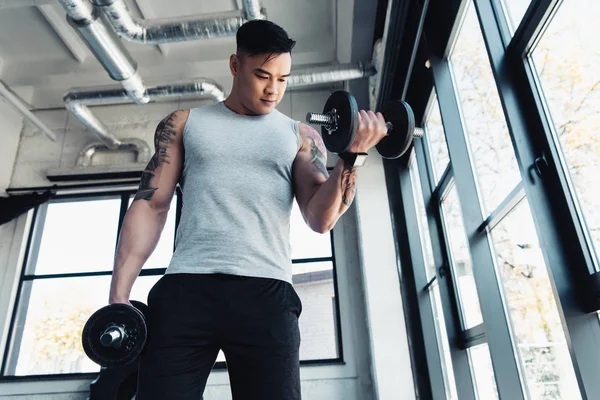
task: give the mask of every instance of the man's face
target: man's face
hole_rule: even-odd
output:
[[[291,66],[291,53],[273,54],[258,54],[251,57],[241,54],[232,56],[232,63],[237,63],[237,68],[232,68],[237,84],[238,95],[242,105],[246,111],[248,115],[263,115],[272,112],[282,99],[287,86],[287,79],[290,74]]]

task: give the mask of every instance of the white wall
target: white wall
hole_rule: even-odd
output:
[[[0,97],[0,192],[0,196],[6,196],[5,189],[8,187],[14,166],[18,148],[20,135],[23,127],[23,117],[14,109],[12,105],[8,104],[4,98]],[[26,101],[30,99],[32,92],[31,88],[25,87],[23,88],[13,88],[14,92]]]
[[[301,371],[303,399],[352,400],[415,398],[400,296],[394,249],[382,167],[380,162],[374,161],[359,172],[358,210],[354,205],[338,223],[334,231],[343,349],[345,364],[339,365],[302,366]],[[28,124],[24,129],[10,186],[22,188],[48,185],[45,174],[48,168],[73,166],[80,150],[87,144],[96,140],[78,121],[63,110],[37,112],[59,138],[54,144],[38,133],[33,134]],[[199,104],[187,102],[138,106],[133,105],[92,108],[94,112],[118,138],[142,137],[151,145],[155,126],[163,117],[176,108],[186,108]],[[45,382],[0,382],[0,398],[20,398],[51,399],[85,399],[85,390],[89,382],[77,380]],[[16,251],[21,250],[25,237],[26,215],[0,229],[0,276],[14,276],[18,264]],[[330,91],[290,92],[278,108],[284,113],[301,122],[308,111],[320,110],[329,95]],[[230,399],[227,372],[220,371],[211,373],[206,392],[206,399]],[[0,297],[0,321],[6,322],[0,328],[7,326],[11,308],[6,299],[10,297],[3,286],[4,297]],[[375,395],[374,383],[379,386],[379,397]],[[357,230],[357,218],[364,230]],[[335,164],[335,157],[330,157],[330,165]]]

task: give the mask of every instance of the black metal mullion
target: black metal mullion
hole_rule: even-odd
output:
[[[438,197],[434,197],[431,181],[427,173],[428,169],[427,162],[429,152],[424,141],[415,141],[415,149],[420,175],[422,193],[426,208],[427,220],[437,278],[445,326],[448,337],[450,355],[458,398],[462,400],[472,400],[476,399],[474,383],[467,352],[462,349],[462,327],[453,277],[453,273],[449,267],[449,254],[443,232],[444,232],[440,211],[440,201]],[[448,167],[447,172],[452,170]]]
[[[41,237],[41,231],[36,231],[35,227],[38,219],[45,219],[46,212],[48,204],[46,203],[35,208],[33,218],[31,225],[33,228],[29,233],[23,262],[20,274],[21,278],[19,283],[13,308],[5,347],[2,356],[2,360],[0,372],[0,376],[5,376],[8,369],[14,370],[18,356],[13,353],[15,347],[20,347],[20,343],[22,339],[22,332],[25,316],[19,313],[20,309],[19,306],[23,298],[26,298],[26,302],[29,303],[30,290],[24,289],[22,277],[25,275],[29,264],[34,262],[31,258],[31,248],[35,246],[39,246],[39,241]],[[21,334],[16,334],[17,327],[20,327]],[[39,223],[43,224],[44,220]],[[19,319],[20,323],[16,323]]]
[[[397,168],[400,187],[400,200],[404,209],[404,228],[399,223],[396,227],[398,240],[408,242],[410,261],[415,289],[415,297],[417,301],[422,331],[424,348],[431,389],[431,394],[435,399],[444,397],[446,393],[444,382],[443,365],[441,357],[442,350],[439,346],[436,333],[437,332],[434,311],[433,297],[427,289],[429,282],[427,276],[423,245],[419,231],[418,212],[416,206],[414,193],[409,169],[401,166]],[[422,196],[421,192],[415,195]],[[420,393],[421,397],[425,395]]]
[[[485,324],[481,324],[476,326],[475,326],[462,332],[463,343],[464,349],[466,349],[487,343],[487,330]]]
[[[400,290],[402,295],[405,321],[410,344],[410,359],[413,372],[413,379],[416,393],[418,398],[432,398],[432,392],[431,381],[428,362],[429,358],[425,343],[426,338],[421,319],[421,304],[419,300],[419,292],[415,284],[413,265],[411,258],[412,251],[409,245],[408,230],[414,231],[418,234],[417,226],[408,226],[406,218],[405,205],[402,192],[400,178],[402,160],[384,160],[384,170],[393,230],[397,253],[399,258],[398,263],[398,270],[401,286]]]
[[[526,196],[522,180],[502,202],[481,225],[478,230],[480,232],[491,232],[495,226],[499,224]]]
[[[497,279],[494,256],[491,251],[492,245],[490,238],[486,235],[475,234],[482,222],[481,208],[475,174],[471,163],[468,143],[461,119],[460,107],[454,91],[449,62],[432,56],[431,63],[433,69],[441,115],[445,129],[450,157],[454,169],[459,172],[454,178],[472,259],[472,268],[484,322],[488,328],[489,349],[496,377],[497,387],[500,398],[515,399],[526,399],[526,394],[521,381],[520,366],[517,360],[509,322],[505,315],[502,289]],[[487,24],[496,22],[486,20]]]
[[[547,23],[552,17],[562,2],[562,0],[532,0],[519,26],[515,32],[507,47],[507,52],[512,53],[521,57],[527,56],[540,38],[547,26]],[[507,31],[507,26],[500,22],[503,31]],[[506,38],[504,33],[502,42],[506,43]]]
[[[596,313],[590,313],[586,303],[586,291],[590,276],[590,268],[593,264],[574,209],[572,196],[565,182],[564,172],[560,160],[560,149],[555,145],[551,127],[545,116],[542,96],[535,84],[535,75],[528,61],[521,56],[531,51],[531,41],[525,46],[508,48],[506,55],[499,49],[500,33],[496,26],[483,26],[491,64],[520,168],[525,190],[546,264],[555,297],[560,300],[557,304],[565,330],[566,337],[583,398],[595,398],[600,391],[600,381],[597,374],[600,355],[600,324]],[[545,9],[535,14],[530,21],[535,25],[527,29],[539,29],[540,21],[547,19],[552,7],[556,7],[561,2],[554,0],[539,0],[540,5],[547,5]],[[480,18],[490,18],[494,11],[488,0],[475,0]],[[539,174],[531,173],[543,155],[547,164]]]
[[[343,361],[344,359],[343,343],[340,306],[339,298],[338,279],[337,267],[335,250],[334,241],[334,230],[330,231],[331,258],[333,273],[333,279],[335,300],[334,302],[335,310],[334,321],[336,328],[336,340],[338,352],[338,358],[336,359]]]
[[[432,193],[432,198],[434,199],[441,200],[446,192],[452,180],[454,174],[451,163],[449,163],[442,176],[438,184],[435,188]]]

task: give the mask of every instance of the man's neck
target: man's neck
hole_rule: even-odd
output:
[[[249,110],[244,107],[237,97],[231,94],[224,100],[224,105],[232,111],[242,115],[253,116],[257,116]]]

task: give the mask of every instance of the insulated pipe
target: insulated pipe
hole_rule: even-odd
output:
[[[116,34],[112,30],[107,28],[100,18],[100,12],[94,8],[87,0],[58,0],[68,14],[67,19],[72,26],[79,32],[89,48],[108,73],[112,79],[119,81],[133,100],[139,104],[147,103],[149,99],[145,93],[145,88],[141,79],[137,73],[137,65]]]
[[[131,102],[127,92],[118,86],[110,87],[82,89],[73,89],[64,96],[63,99],[68,110],[75,116],[91,131],[96,134],[109,149],[118,149],[122,144],[119,140],[109,133],[108,129],[101,121],[96,118],[87,106]],[[221,101],[225,99],[225,95],[221,87],[211,80],[205,79],[199,79],[191,82],[161,85],[150,87],[146,90],[147,97],[152,101],[183,96],[207,96],[217,101]]]
[[[93,0],[94,4],[100,8],[115,31],[118,35],[130,41],[142,44],[160,44],[212,38],[234,36],[239,28],[248,20],[266,18],[257,0],[243,0],[244,10],[223,14],[208,14],[185,17],[171,18],[164,18],[152,20],[138,20],[132,16],[123,0]]]
[[[318,84],[329,83],[365,78],[372,76],[376,73],[375,69],[370,64],[356,63],[347,64],[331,65],[304,68],[292,72],[288,80],[287,88],[298,87]]]

